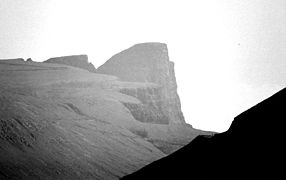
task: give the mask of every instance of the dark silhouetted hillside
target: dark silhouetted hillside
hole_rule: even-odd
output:
[[[236,117],[228,131],[220,134],[216,134],[212,136],[199,136],[186,146],[174,153],[164,158],[154,162],[134,173],[123,178],[124,180],[135,179],[225,179],[285,179],[285,147],[285,128],[284,123],[286,119],[286,88],[279,92]]]

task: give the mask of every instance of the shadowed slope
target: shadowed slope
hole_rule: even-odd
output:
[[[124,180],[131,179],[266,179],[281,179],[285,178],[284,166],[285,150],[285,126],[283,126],[285,119],[286,93],[286,89],[284,89],[236,117],[228,131],[223,133],[212,136],[199,136],[186,146],[174,153],[160,160],[156,161],[134,173],[123,178]]]

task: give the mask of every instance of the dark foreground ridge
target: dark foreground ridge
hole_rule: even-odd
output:
[[[280,179],[285,176],[285,172],[281,170],[284,165],[285,149],[285,140],[284,127],[282,124],[285,120],[286,89],[284,89],[236,117],[233,122],[229,130],[223,133],[212,136],[199,136],[188,145],[174,153],[160,160],[156,161],[134,173],[123,178],[124,180],[135,179]]]

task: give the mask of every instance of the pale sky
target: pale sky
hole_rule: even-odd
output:
[[[78,54],[87,54],[90,60],[96,67],[101,65],[113,55],[138,43],[151,42],[162,42],[168,45],[170,60],[175,62],[175,68],[179,95],[181,99],[183,113],[187,122],[199,129],[221,132],[228,129],[234,117],[264,99],[286,86],[286,0],[171,0],[140,0],[106,0],[102,1],[90,0],[0,0],[0,59],[9,58],[31,58],[37,61],[42,61],[51,57]]]

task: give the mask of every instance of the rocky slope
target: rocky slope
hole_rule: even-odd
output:
[[[174,62],[169,61],[167,45],[160,43],[141,43],[143,44],[138,44],[117,54],[112,57],[104,64],[98,68],[97,72],[100,73],[114,75],[119,77],[121,81],[152,83],[156,85],[137,88],[121,88],[120,92],[137,98],[141,101],[143,105],[139,106],[132,104],[125,104],[126,106],[139,121],[163,124],[168,124],[185,123],[183,115],[181,111],[181,106],[179,97],[177,93],[177,85],[174,70]]]
[[[195,139],[189,144],[171,155],[155,162],[128,176],[123,179],[184,179],[280,179],[286,176],[283,167],[285,155],[285,135],[284,130],[286,94],[286,88],[271,97],[236,117],[228,131],[223,133],[212,136],[200,136]]]
[[[75,55],[71,56],[67,56],[57,57],[51,58],[43,62],[46,63],[51,63],[62,64],[71,66],[87,70],[91,72],[96,72],[96,70],[92,63],[89,63],[88,60],[88,56],[86,55]]]
[[[157,84],[145,82],[123,82],[114,76],[92,73],[84,69],[55,63],[47,63],[27,62],[20,60],[9,60],[0,62],[0,179],[117,179],[131,173],[148,164],[173,152],[189,142],[198,135],[203,133],[184,123],[147,123],[155,120],[151,119],[157,117],[156,113],[148,106],[148,102],[153,103],[162,96],[155,91],[162,91]],[[142,113],[137,115],[129,105],[145,108],[139,112],[146,112],[147,119]],[[138,95],[132,95],[133,91]],[[143,94],[140,89],[144,89]],[[154,116],[149,117],[154,112]]]

